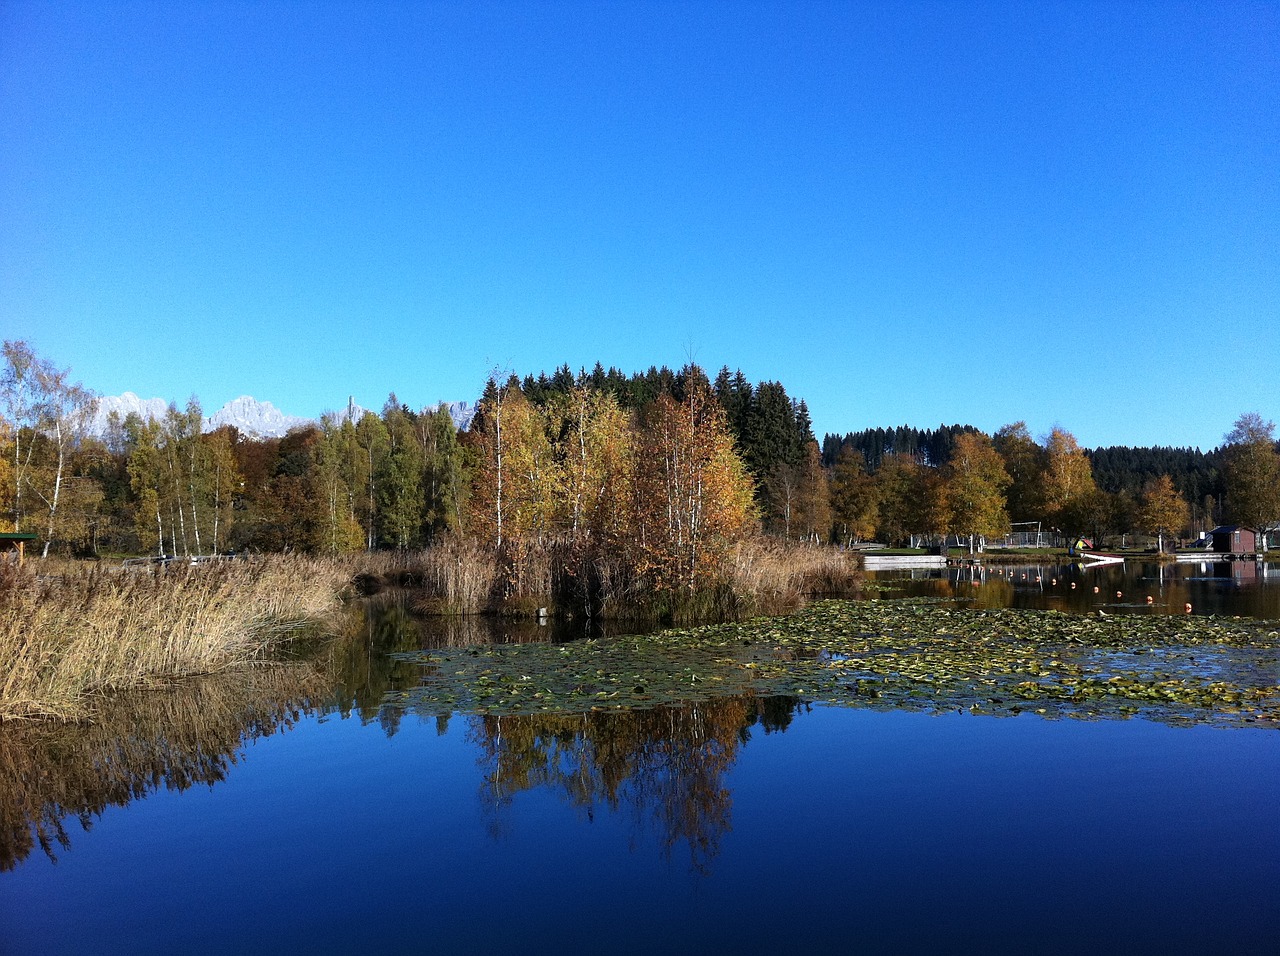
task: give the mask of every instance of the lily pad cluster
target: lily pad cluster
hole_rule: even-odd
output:
[[[1247,618],[1085,617],[1050,611],[954,609],[932,601],[826,601],[785,617],[564,644],[504,645],[420,651],[395,656],[422,666],[418,686],[389,694],[385,704],[434,713],[457,711],[488,714],[551,713],[651,707],[730,695],[787,696],[839,705],[1009,715],[1030,712],[1052,717],[1105,718],[1136,716],[1170,722],[1280,726],[1280,624]]]

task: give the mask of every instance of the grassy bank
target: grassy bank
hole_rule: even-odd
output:
[[[296,637],[299,628],[334,611],[351,570],[335,563],[287,555],[192,567],[179,566],[131,571],[94,565],[62,565],[49,574],[35,561],[20,570],[6,564],[0,571],[0,719],[35,717],[80,718],[92,713],[95,698],[115,690],[151,686],[197,674],[208,674],[267,658]]]

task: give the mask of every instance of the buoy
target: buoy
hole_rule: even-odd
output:
[[[1116,597],[1117,599],[1122,598],[1122,591],[1118,590],[1116,592]]]
[[[1184,606],[1184,613],[1188,614],[1192,613],[1192,604],[1188,601]]]
[[[1037,575],[1035,579],[1036,583],[1041,583],[1042,579],[1040,575]]]
[[[1051,581],[1051,586],[1056,586],[1057,582],[1057,578],[1052,578]]]
[[[1093,591],[1095,594],[1099,593],[1100,589],[1098,586],[1094,586]]]
[[[1075,582],[1072,582],[1070,586],[1072,590],[1073,589],[1076,589],[1077,586]]]
[[[1147,604],[1150,605],[1154,603],[1154,600],[1153,596],[1147,596],[1146,601]]]

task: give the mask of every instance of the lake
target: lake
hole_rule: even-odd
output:
[[[1214,720],[1046,718],[1033,712],[984,714],[925,696],[828,705],[799,696],[725,692],[638,709],[551,708],[541,713],[477,713],[418,698],[427,669],[416,648],[446,645],[465,658],[474,630],[438,632],[390,602],[327,656],[116,701],[93,728],[10,726],[0,732],[0,953],[473,952],[502,949],[525,953],[771,952],[784,948],[863,953],[1204,953],[1275,953],[1274,888],[1280,881],[1280,734],[1272,723],[1233,727]],[[536,632],[518,628],[496,634],[516,662]],[[1250,659],[1263,683],[1280,683],[1271,650]],[[952,603],[936,578],[926,598]]]
[[[1082,562],[1048,561],[1037,564],[988,564],[931,569],[868,572],[867,577],[873,588],[879,587],[894,595],[928,596],[952,601],[963,607],[1011,607],[1112,614],[1185,613],[1185,606],[1191,603],[1194,615],[1223,614],[1280,619],[1280,562],[1204,561],[1165,563],[1130,558],[1122,564],[1098,564],[1091,567]]]

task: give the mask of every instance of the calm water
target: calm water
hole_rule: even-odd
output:
[[[386,607],[340,655],[122,702],[94,729],[4,727],[0,737],[0,953],[450,952],[595,953],[826,951],[860,953],[1275,953],[1275,887],[1280,881],[1280,731],[1171,726],[1141,721],[1049,720],[810,706],[789,698],[737,697],[638,712],[521,716],[416,716],[380,706],[382,695],[415,682],[415,667],[386,654],[430,639]]]
[[[1280,564],[1273,562],[1203,562],[1168,564],[1129,560],[1124,563],[1087,567],[1079,563],[1037,564],[871,572],[867,577],[877,586],[891,588],[891,595],[936,597],[950,600],[962,607],[1008,607],[1061,610],[1076,613],[1185,613],[1185,605],[1191,603],[1194,614],[1221,614],[1280,619]]]

